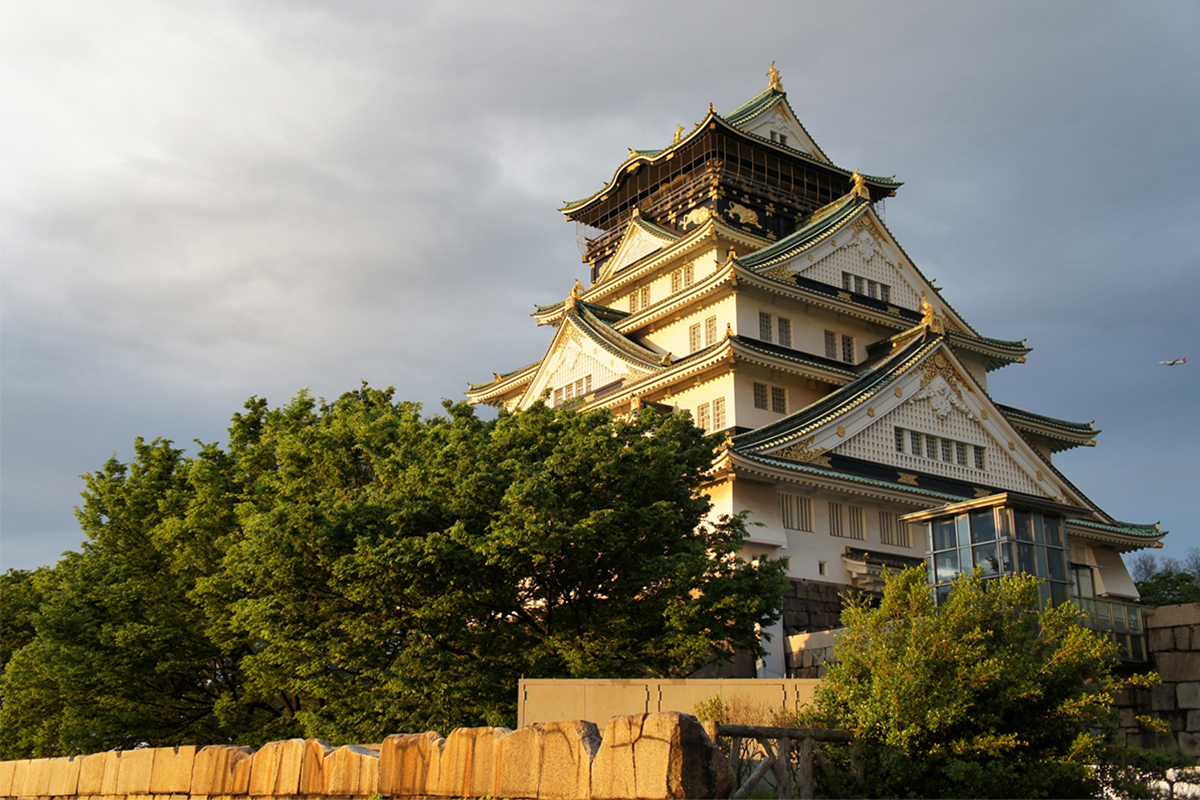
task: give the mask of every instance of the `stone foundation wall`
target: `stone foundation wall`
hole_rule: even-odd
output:
[[[1130,744],[1161,750],[1179,749],[1189,756],[1200,757],[1200,602],[1159,608],[1146,619],[1147,640],[1151,665],[1160,675],[1162,683],[1149,689],[1135,689],[1122,692],[1115,700],[1121,711],[1123,732]],[[1135,721],[1140,714],[1161,718],[1170,726],[1170,733],[1159,733],[1145,730]]]
[[[377,796],[392,798],[458,798],[495,797],[558,800],[704,798],[728,798],[734,789],[728,764],[695,717],[676,713],[655,713],[611,718],[602,736],[594,722],[574,721],[534,725],[514,731],[501,728],[457,729],[444,739],[435,733],[390,735],[381,744],[332,748],[317,739],[272,742],[257,750],[232,746],[155,748],[63,758],[0,762],[0,798],[118,800],[237,800],[253,798],[334,798],[352,800]]]
[[[790,586],[785,595],[783,609],[783,623],[786,636],[806,632],[827,630],[840,626],[840,619],[843,606],[841,594],[855,591],[852,587],[842,584],[828,583],[799,579],[790,579]]]

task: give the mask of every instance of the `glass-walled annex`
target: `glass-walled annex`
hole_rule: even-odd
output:
[[[901,520],[925,524],[926,560],[930,584],[939,602],[947,595],[955,576],[980,568],[986,580],[1017,573],[1031,574],[1043,580],[1039,587],[1042,608],[1070,600],[1087,614],[1087,627],[1107,633],[1121,646],[1125,658],[1141,661],[1146,657],[1140,605],[1095,597],[1093,565],[1072,563],[1064,520],[1085,514],[1084,509],[1034,498],[1005,493],[906,515]]]

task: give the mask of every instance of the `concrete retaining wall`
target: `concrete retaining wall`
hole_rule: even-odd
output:
[[[501,728],[457,729],[444,739],[435,733],[391,735],[378,745],[331,747],[317,739],[271,742],[258,750],[229,746],[155,748],[72,757],[0,762],[0,798],[87,798],[91,800],[157,800],[269,798],[415,798],[504,797],[555,800],[705,798],[729,797],[734,787],[727,762],[694,717],[676,713],[654,713],[610,718],[603,735],[594,723],[579,720],[532,725],[515,731]]]

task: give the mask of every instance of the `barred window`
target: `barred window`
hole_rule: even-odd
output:
[[[790,347],[792,346],[791,320],[787,318],[780,317],[777,322],[778,326],[778,343],[783,346]]]
[[[853,277],[850,273],[842,271],[842,286],[845,291],[853,291]]]
[[[675,270],[671,275],[671,290],[672,294],[680,292],[682,288],[683,280],[682,270]]]
[[[772,317],[769,313],[763,312],[759,312],[760,334],[760,339],[765,342],[772,342]]]
[[[867,293],[869,297],[878,299],[878,294],[879,284],[872,280],[867,280]]]
[[[844,537],[843,526],[843,505],[838,503],[828,503],[829,515],[829,527],[831,536]]]
[[[712,346],[717,341],[717,320],[716,316],[711,316],[705,319],[705,346]]]
[[[637,313],[639,306],[639,293],[635,290],[629,297],[629,309],[631,313]]]
[[[709,430],[711,421],[710,414],[710,407],[709,403],[704,403],[697,406],[696,421],[696,425],[701,428],[707,431]]]
[[[558,407],[562,404],[564,395],[564,389],[560,387],[555,390],[553,403],[554,407]]]
[[[903,547],[911,547],[911,536],[909,526],[899,521],[895,512],[879,510],[880,528],[880,540],[882,544]]]
[[[779,493],[781,519],[785,529],[808,532],[812,532],[812,514],[810,498],[789,494]]]
[[[952,449],[952,442],[943,438],[941,441],[941,450],[942,460],[946,462],[953,462]]]
[[[895,438],[895,446],[897,452],[905,452],[904,440],[905,438],[904,430],[900,428],[895,428],[894,432]]]
[[[854,276],[854,292],[860,294],[864,294],[864,279],[859,276]]]
[[[647,285],[641,288],[641,307],[644,309],[649,307],[651,303],[650,300],[650,286]]]
[[[973,450],[974,452],[974,464],[976,469],[985,470],[986,468],[985,447],[974,446]]]
[[[754,402],[754,408],[765,410],[768,406],[768,390],[766,384],[754,382],[753,386]]]
[[[701,348],[701,326],[699,322],[690,326],[689,331],[689,344],[690,352],[698,352]]]
[[[922,435],[920,432],[912,431],[910,433],[911,445],[911,452],[916,455],[921,455],[922,451]]]
[[[959,442],[955,442],[956,460],[959,465],[966,466],[967,464],[967,447],[965,443]]]
[[[837,335],[835,332],[826,330],[824,333],[825,343],[825,354],[828,359],[836,359],[838,351],[837,348]]]
[[[880,284],[880,300],[886,303],[890,303],[890,286],[884,284]]]
[[[863,507],[853,506],[848,507],[849,515],[849,523],[848,530],[849,538],[860,540],[865,540],[864,511]]]
[[[783,387],[771,386],[772,410],[777,413],[786,413],[787,404],[786,403],[786,391]]]
[[[938,438],[934,436],[928,435],[925,437],[926,447],[926,457],[930,459],[937,459],[938,443]]]
[[[725,401],[724,397],[712,400],[713,430],[723,430],[726,426]]]
[[[684,283],[685,287],[690,286],[694,283],[694,264],[687,264],[684,268]]]
[[[843,334],[841,338],[842,348],[842,360],[847,363],[855,364],[855,351],[854,338]]]

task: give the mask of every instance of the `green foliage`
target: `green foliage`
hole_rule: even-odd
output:
[[[980,574],[959,576],[944,604],[935,607],[923,570],[917,567],[889,580],[881,605],[871,609],[863,599],[850,598],[842,617],[846,630],[835,646],[836,662],[817,691],[816,704],[828,725],[854,730],[868,786],[840,786],[839,791],[864,791],[879,797],[1095,797],[1102,776],[1091,767],[1113,763],[1114,753],[1105,736],[1114,729],[1112,696],[1119,687],[1111,672],[1117,654],[1115,645],[1082,627],[1076,608],[1065,604],[1038,613],[1037,579],[1022,574],[985,583]]]
[[[737,555],[746,533],[741,518],[709,520],[710,503],[698,493],[717,443],[679,414],[616,419],[606,412],[555,411],[542,406],[484,422],[463,404],[446,406],[446,415],[422,419],[418,407],[366,386],[327,404],[303,394],[278,410],[255,398],[233,419],[227,450],[207,444],[190,460],[168,442],[138,443],[129,466],[113,460],[87,481],[79,517],[90,541],[33,583],[42,610],[31,615],[37,636],[20,641],[4,677],[4,705],[0,709],[0,752],[9,757],[90,751],[144,741],[153,745],[232,741],[250,744],[295,734],[336,741],[373,741],[392,731],[513,722],[519,677],[684,676],[712,656],[759,648],[755,628],[777,620],[785,582],[780,561],[743,562]]]
[[[1135,583],[1141,598],[1141,602],[1155,607],[1200,602],[1200,580],[1188,572],[1168,571],[1157,572],[1147,579]]]

